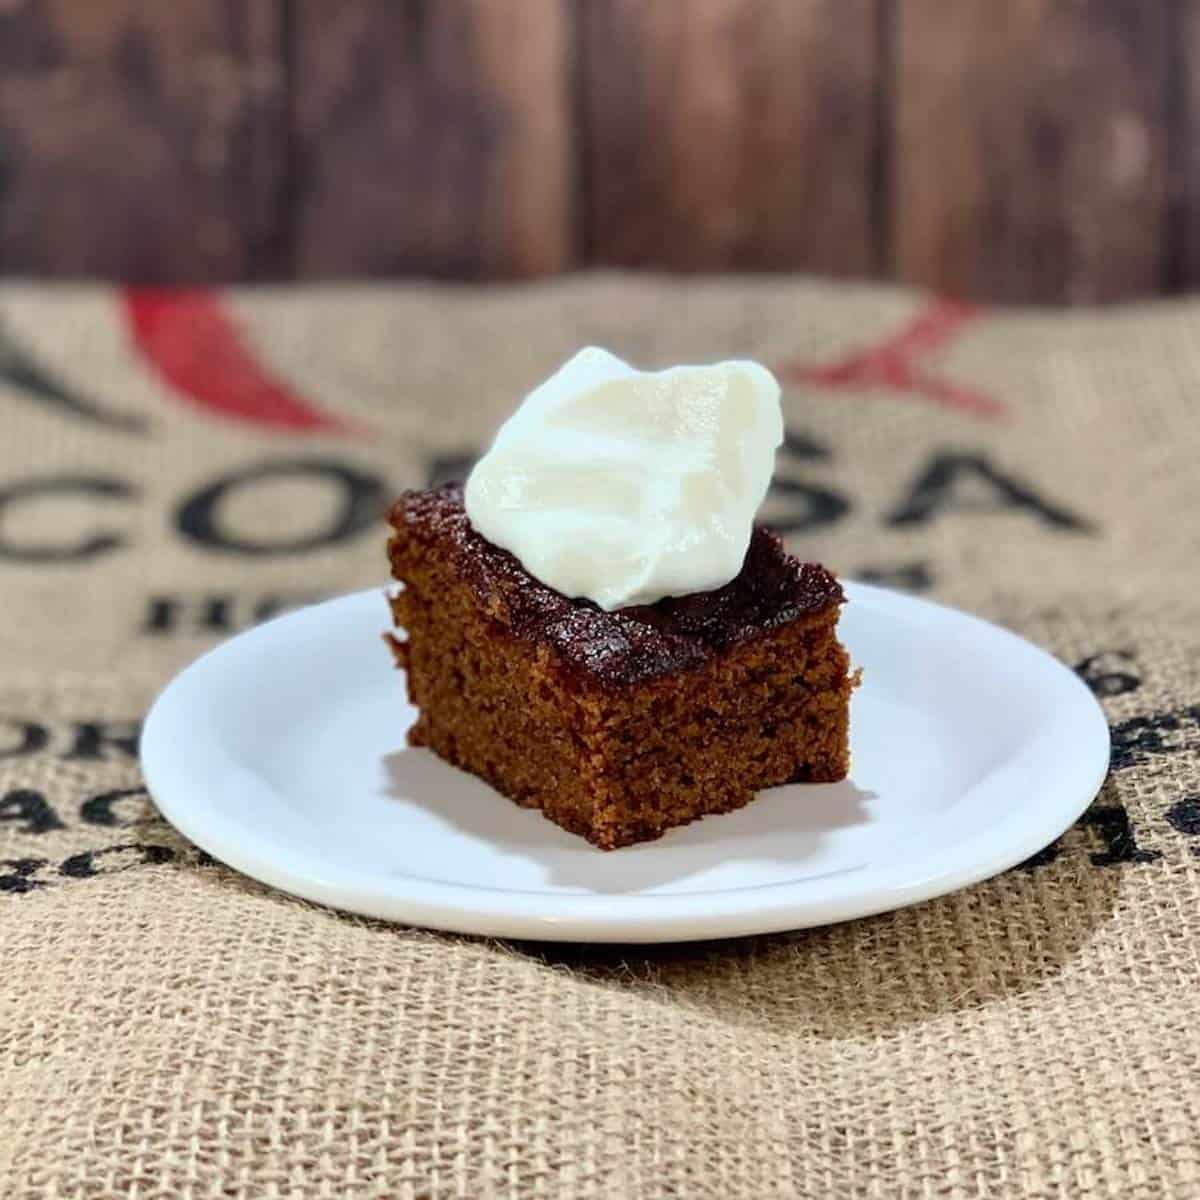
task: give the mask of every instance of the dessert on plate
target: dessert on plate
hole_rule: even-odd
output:
[[[393,576],[402,586],[391,602],[397,633],[389,637],[419,716],[408,737],[605,850],[648,840],[681,823],[741,807],[763,788],[790,782],[840,780],[849,771],[848,714],[854,676],[836,630],[843,589],[825,568],[789,556],[777,535],[754,525],[782,435],[778,385],[764,368],[746,361],[641,373],[602,350],[587,349],[532,392],[500,432],[465,484],[404,493],[391,509],[388,551]]]

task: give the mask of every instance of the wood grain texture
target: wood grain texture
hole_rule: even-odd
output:
[[[895,165],[891,230],[894,276],[949,292],[996,301],[1091,303],[1158,291],[1167,246],[1165,130],[1166,0],[953,0],[901,0],[897,7],[890,161]]]
[[[685,4],[617,0],[582,3],[590,254],[599,262],[695,269],[758,268],[863,273],[874,269],[877,253],[873,219],[876,141],[876,33],[874,0],[690,0]]]
[[[592,264],[699,270],[793,270],[896,278],[979,300],[1046,303],[1108,301],[1200,286],[1200,0],[412,0],[0,0],[0,273],[99,276],[139,282],[413,275],[508,279]]]
[[[0,268],[8,273],[105,276],[137,281],[230,279],[258,275],[277,227],[284,145],[279,0],[215,3],[211,0],[9,0],[0,6]]]
[[[1169,121],[1171,181],[1171,244],[1167,262],[1167,283],[1170,290],[1200,290],[1200,0],[1169,0],[1171,24],[1169,30]]]
[[[572,44],[565,0],[295,0],[295,265],[299,276],[412,273],[467,277],[522,276],[561,270],[571,264],[575,245],[574,178],[570,124],[572,119]]]

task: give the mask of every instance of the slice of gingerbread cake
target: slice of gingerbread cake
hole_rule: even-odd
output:
[[[743,806],[761,789],[793,781],[839,781],[848,771],[848,710],[853,681],[848,658],[835,633],[843,589],[826,569],[791,558],[774,533],[755,528],[741,570],[730,583],[711,591],[606,612],[588,600],[571,599],[533,578],[512,554],[490,543],[473,528],[464,508],[461,486],[405,493],[391,509],[388,551],[393,577],[404,586],[391,602],[397,630],[391,642],[412,702],[421,711],[408,739],[491,783],[498,791],[606,850],[657,837],[673,826]]]

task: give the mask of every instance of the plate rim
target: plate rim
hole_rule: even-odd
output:
[[[874,869],[870,886],[839,896],[839,887],[828,888],[825,901],[814,901],[809,893],[815,878],[699,893],[713,902],[697,911],[697,894],[556,894],[549,912],[546,893],[475,887],[405,875],[361,877],[290,846],[283,856],[257,831],[249,831],[212,807],[188,802],[189,781],[173,733],[178,709],[199,677],[218,668],[250,640],[278,637],[283,626],[316,620],[332,607],[378,604],[381,632],[386,622],[383,586],[349,593],[283,615],[224,640],[177,673],[159,693],[144,720],[139,755],[145,785],[163,817],[196,846],[237,871],[292,896],[367,917],[450,932],[521,940],[638,944],[696,941],[797,930],[889,912],[969,887],[1025,861],[1067,831],[1095,798],[1108,775],[1111,749],[1108,720],[1097,699],[1078,676],[1048,651],[993,622],[938,602],[873,585],[844,580],[848,600],[879,611],[893,605],[925,618],[964,622],[1033,656],[1057,673],[1078,701],[1070,715],[1090,740],[1065,766],[1072,796],[1029,821],[1029,805],[1016,805],[1003,821],[988,825],[959,844],[952,868],[915,870],[924,859]],[[990,841],[1020,813],[1023,836],[1013,836],[989,853],[967,854],[967,848]],[[485,908],[478,903],[483,890],[490,899]]]

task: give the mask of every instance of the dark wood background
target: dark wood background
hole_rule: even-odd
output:
[[[1096,302],[1200,287],[1200,0],[0,0],[0,272],[186,282],[422,274],[472,279],[526,277],[603,264],[685,270],[794,270],[900,279],[987,301]]]

